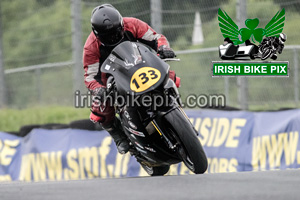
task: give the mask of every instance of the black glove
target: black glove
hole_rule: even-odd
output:
[[[93,98],[93,103],[103,103],[105,99],[106,95],[106,88],[104,87],[98,87],[91,91]]]
[[[161,59],[168,58],[172,58],[176,57],[176,56],[174,52],[171,48],[164,45],[163,45],[159,47],[157,52],[159,55]]]

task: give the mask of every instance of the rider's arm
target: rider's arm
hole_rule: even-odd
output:
[[[130,31],[136,39],[140,39],[145,41],[156,42],[154,43],[158,42],[156,48],[154,48],[156,51],[162,48],[170,48],[169,43],[166,37],[163,35],[155,32],[155,30],[151,28],[148,24],[136,18],[124,18],[124,26],[125,30]],[[176,76],[174,71],[170,69],[169,74],[169,76],[176,84],[178,88],[180,85],[180,78]],[[172,50],[173,54],[175,53]]]
[[[278,48],[278,53],[281,54],[284,48],[284,44],[280,44]]]
[[[125,30],[128,29],[133,35],[136,39],[139,39],[147,41],[157,41],[157,48],[163,45],[169,47],[169,43],[165,36],[163,34],[155,33],[157,32],[153,29],[146,23],[136,18],[124,18],[124,22]]]
[[[83,54],[83,58],[84,72],[85,70],[84,76],[84,80],[85,84],[88,89],[93,90],[96,88],[102,87],[102,86],[99,82],[95,80],[95,76],[98,74],[99,68],[99,57],[100,57],[98,48],[99,46],[95,36],[91,33],[86,42],[84,46]]]

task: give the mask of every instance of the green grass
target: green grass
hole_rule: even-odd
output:
[[[72,107],[54,106],[49,106],[45,107],[33,107],[25,109],[0,109],[0,131],[8,132],[11,131],[19,131],[20,127],[24,125],[36,124],[57,123],[65,123],[67,124],[74,120],[87,119],[89,118],[89,113],[90,113],[89,109],[85,108],[81,109]]]
[[[20,127],[26,125],[37,124],[58,123],[67,124],[74,120],[87,119],[89,118],[90,111],[86,108],[81,108],[83,109],[78,108],[62,106],[50,106],[46,107],[35,107],[23,109],[8,109],[8,108],[0,110],[0,131],[7,132],[12,132],[19,131]],[[258,111],[265,110],[266,106],[264,105],[257,105],[255,106],[253,105],[248,107],[252,111]],[[285,107],[295,108],[295,106],[292,102]],[[274,104],[273,110],[278,110],[281,106],[277,105],[276,107]]]

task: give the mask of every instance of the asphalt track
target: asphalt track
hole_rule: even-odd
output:
[[[174,176],[154,177],[120,178],[118,179],[98,179],[75,181],[47,182],[26,183],[20,182],[0,183],[0,200],[44,200],[53,199],[80,200],[107,199],[130,200],[135,199],[144,200],[148,199],[155,200],[162,199],[166,200],[185,199],[203,199],[234,200],[232,199],[243,200],[251,199],[260,200],[283,200],[300,199],[300,170],[287,170],[283,171],[247,172],[197,175]]]

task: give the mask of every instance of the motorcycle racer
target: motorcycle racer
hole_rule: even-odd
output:
[[[282,33],[280,33],[279,37],[268,37],[264,38],[260,45],[259,46],[259,51],[261,55],[262,55],[268,51],[270,51],[270,54],[266,57],[261,56],[263,60],[267,59],[270,55],[271,59],[276,60],[277,58],[277,51],[280,55],[281,54],[284,48],[284,44],[287,38],[286,34]]]
[[[94,101],[91,109],[90,120],[96,123],[100,123],[105,130],[107,130],[114,140],[117,146],[119,153],[123,154],[129,151],[129,144],[124,133],[119,120],[115,116],[115,108],[108,102],[103,102],[103,97],[105,93],[108,75],[99,71],[102,64],[110,54],[114,47],[124,41],[139,41],[149,46],[158,52],[161,58],[171,58],[175,57],[175,53],[170,47],[168,41],[164,35],[156,33],[148,24],[136,18],[128,17],[122,17],[118,10],[109,4],[104,4],[94,8],[92,12],[91,19],[92,30],[85,43],[83,53],[83,63],[85,72],[84,77],[84,81],[86,86],[99,101]],[[170,70],[169,77],[176,83],[176,77],[175,72]]]

